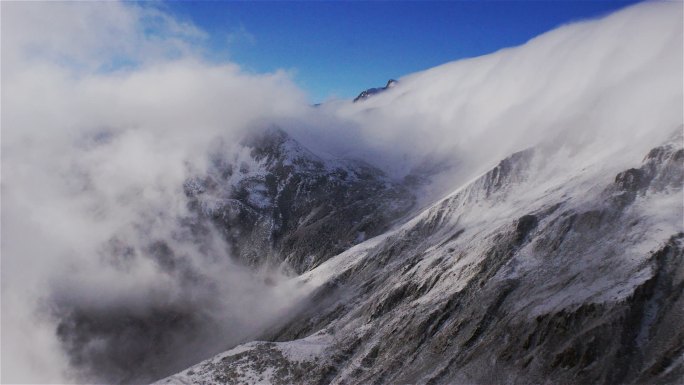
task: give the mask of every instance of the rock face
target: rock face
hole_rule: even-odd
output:
[[[363,91],[352,101],[357,102],[362,101],[376,94],[380,93],[397,85],[398,83],[395,79],[390,79],[384,87],[375,88],[371,88]]]
[[[329,258],[368,238],[373,237],[386,231],[394,220],[406,214],[414,206],[415,198],[407,187],[388,178],[378,169],[362,162],[324,159],[312,153],[283,131],[275,128],[254,135],[245,140],[240,155],[232,159],[215,158],[208,175],[188,180],[185,185],[186,194],[190,199],[190,207],[199,214],[199,222],[208,217],[220,230],[233,248],[233,254],[250,266],[279,265],[298,273],[310,270]]]
[[[290,319],[261,337],[265,341],[242,345],[157,383],[162,384],[276,383],[335,384],[458,384],[529,383],[676,384],[684,380],[684,237],[681,221],[684,154],[680,137],[650,151],[640,165],[635,158],[634,167],[612,175],[599,171],[549,177],[542,154],[532,148],[509,156],[488,172],[395,229],[353,247],[299,276],[298,280],[313,287],[311,294]]]

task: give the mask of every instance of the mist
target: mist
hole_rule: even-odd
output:
[[[543,148],[561,173],[612,157],[619,168],[682,128],[682,3],[642,3],[599,20],[570,24],[536,38],[522,46],[471,59],[459,61],[400,78],[398,86],[358,103],[334,99],[314,108],[286,71],[254,75],[229,62],[218,63],[205,60],[202,46],[207,33],[152,6],[108,2],[104,3],[2,3],[2,383],[128,382],[154,380],[256,336],[288,312],[307,291],[279,270],[253,270],[230,259],[230,247],[215,229],[189,210],[182,183],[206,172],[217,143],[224,143],[227,158],[243,136],[263,127],[280,126],[313,151],[328,157],[362,159],[380,168],[397,181],[411,174],[428,175],[423,199],[427,202],[458,188],[512,152],[535,146]],[[144,371],[131,373],[124,368],[142,362]]]
[[[183,184],[187,178],[206,171],[209,149],[219,141],[234,143],[250,128],[296,114],[306,106],[305,97],[283,73],[248,75],[232,64],[209,64],[189,47],[201,34],[193,26],[182,25],[154,9],[119,3],[83,4],[71,3],[3,4],[2,109],[2,328],[3,382],[20,383],[115,382],[150,381],[173,372],[254,335],[283,313],[296,295],[276,272],[252,271],[234,262],[222,237],[188,210]],[[131,64],[114,70],[102,69],[124,59]],[[153,22],[157,32],[151,36],[143,30]]]

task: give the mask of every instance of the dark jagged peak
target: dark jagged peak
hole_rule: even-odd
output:
[[[398,81],[394,79],[390,79],[384,87],[372,88],[363,91],[352,101],[355,102],[362,101],[373,95],[380,93],[388,89],[392,88],[398,84]]]
[[[250,134],[241,141],[241,144],[251,149],[251,157],[257,161],[266,161],[270,164],[276,162],[281,165],[310,169],[320,169],[324,167],[324,160],[310,151],[293,138],[286,132],[280,128],[276,127],[270,127]]]

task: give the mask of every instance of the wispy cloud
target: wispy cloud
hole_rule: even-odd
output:
[[[228,34],[226,38],[226,42],[230,45],[240,44],[255,45],[257,42],[256,36],[247,30],[243,24],[240,24],[238,27]]]

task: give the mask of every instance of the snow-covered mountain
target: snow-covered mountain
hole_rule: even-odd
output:
[[[450,192],[420,209],[410,204],[424,186],[408,183],[411,177],[378,184],[382,177],[354,178],[352,184],[338,182],[339,168],[321,160],[287,173],[271,172],[280,187],[293,174],[321,175],[344,190],[360,189],[375,205],[364,211],[363,222],[388,212],[374,229],[355,239],[357,219],[342,220],[340,233],[306,227],[307,220],[298,220],[311,238],[291,238],[275,248],[297,274],[290,281],[304,292],[288,316],[264,330],[254,341],[241,344],[156,383],[161,384],[379,384],[680,383],[684,378],[684,242],[683,210],[684,154],[682,131],[681,54],[681,19],[670,12],[682,7],[658,3],[634,7],[602,20],[567,26],[520,47],[469,61],[452,63],[401,79],[395,86],[361,102],[319,106],[360,125],[384,124],[394,130],[382,138],[390,141],[406,132],[409,137],[397,141],[429,166],[456,159],[429,179]],[[311,154],[298,146],[281,145],[251,152],[276,171],[273,159],[289,159],[282,153]],[[245,186],[243,203],[273,211],[274,194],[264,198],[263,182]],[[633,45],[596,50],[595,42],[617,33]],[[664,33],[646,45],[642,34],[657,24]],[[318,203],[305,203],[298,218],[316,217]],[[349,202],[337,198],[328,212],[348,211]],[[536,68],[541,56],[554,54],[553,67]],[[331,254],[308,244],[334,244],[344,243]],[[407,127],[421,123],[429,127],[422,138]],[[420,153],[431,140],[434,153]],[[278,143],[290,143],[286,136],[278,134]],[[460,134],[439,139],[450,130]],[[313,263],[300,261],[314,254]]]
[[[311,293],[286,323],[264,334],[265,341],[244,344],[163,380],[158,384],[289,383],[367,384],[372,383],[676,383],[684,377],[684,312],[684,236],[681,219],[684,154],[681,134],[634,161],[633,167],[609,176],[602,167],[551,177],[541,154],[529,149],[502,160],[497,166],[392,231],[359,244],[295,279],[311,288]]]
[[[375,88],[371,88],[363,91],[355,98],[354,98],[353,102],[357,102],[362,101],[376,94],[380,93],[389,89],[397,85],[397,81],[393,79],[389,79],[384,87]]]

